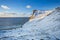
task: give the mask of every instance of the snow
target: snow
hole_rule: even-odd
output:
[[[0,30],[1,34],[0,32],[0,39],[3,40],[60,40],[60,12],[57,12],[55,9],[52,13],[47,16],[46,16],[42,19],[38,19],[37,21],[37,17],[36,19],[35,17],[33,21],[29,21],[22,26],[22,28],[18,28],[10,30]]]

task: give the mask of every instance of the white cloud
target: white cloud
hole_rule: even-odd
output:
[[[27,5],[26,8],[31,8],[31,6],[29,5]]]
[[[1,8],[6,9],[11,9],[9,7],[5,5],[1,5]]]

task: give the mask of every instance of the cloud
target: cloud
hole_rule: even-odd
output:
[[[9,7],[5,5],[1,5],[1,8],[6,9],[11,9]]]
[[[31,8],[31,6],[29,5],[27,5],[26,8]]]

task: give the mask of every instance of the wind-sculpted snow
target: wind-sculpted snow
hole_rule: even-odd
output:
[[[10,30],[0,30],[0,39],[3,40],[60,40],[60,12],[55,11],[53,12],[44,18],[42,19],[31,21],[29,21],[22,26],[22,28],[18,28]]]

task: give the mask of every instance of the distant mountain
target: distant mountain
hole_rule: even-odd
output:
[[[12,13],[4,12],[0,12],[0,17],[29,17],[27,14],[27,16],[23,13]]]

